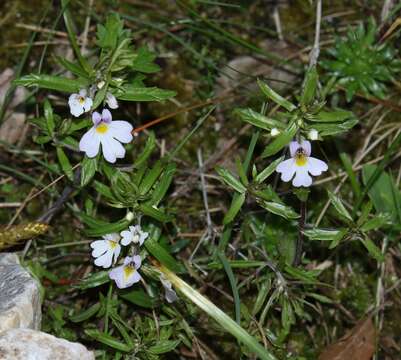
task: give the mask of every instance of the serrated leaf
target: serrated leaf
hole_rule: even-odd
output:
[[[278,215],[287,219],[294,219],[299,218],[299,214],[296,213],[291,207],[284,205],[280,203],[266,201],[259,199],[257,201],[260,206],[272,213]]]
[[[74,287],[83,290],[84,290],[97,287],[102,285],[110,281],[109,274],[108,276],[109,271],[105,270],[103,271],[99,271],[91,274],[85,278],[75,285],[72,286]]]
[[[358,122],[358,120],[356,119],[352,119],[341,123],[314,123],[312,127],[310,127],[318,131],[320,136],[326,136],[333,135],[347,131],[354,127]]]
[[[329,190],[327,190],[329,198],[331,203],[339,214],[344,217],[348,220],[352,222],[353,220],[351,216],[343,204],[340,198],[333,193]]]
[[[67,70],[79,77],[86,78],[88,78],[88,73],[83,69],[79,63],[70,62],[70,61],[62,57],[56,56],[56,60]]]
[[[340,236],[343,237],[344,235],[344,229],[336,230],[329,230],[316,228],[314,229],[308,230],[304,230],[304,235],[308,237],[311,240],[332,241],[336,241]]]
[[[245,109],[235,109],[234,114],[239,116],[241,120],[246,122],[257,127],[270,131],[272,128],[285,129],[285,123],[268,117],[257,112],[249,108]]]
[[[163,222],[168,222],[172,220],[173,218],[172,216],[167,214],[161,210],[154,206],[147,204],[143,203],[141,204],[140,204],[138,209],[145,215],[146,215],[158,221]]]
[[[155,148],[156,147],[156,143],[155,136],[153,132],[151,132],[148,138],[147,138],[145,146],[141,154],[138,156],[133,165],[136,169],[140,168],[142,164],[144,164],[148,159],[152,152]]]
[[[283,107],[288,111],[291,112],[295,110],[296,106],[287,100],[277,93],[272,89],[265,83],[262,81],[258,79],[258,84],[263,93],[269,98],[279,105]]]
[[[85,88],[88,84],[87,80],[79,79],[71,79],[63,77],[57,76],[38,74],[30,74],[17,79],[12,82],[16,85],[27,86],[27,87],[38,86],[39,88],[43,88],[53,90],[70,93],[74,93],[79,91],[80,89]]]
[[[134,60],[131,66],[133,69],[139,72],[146,73],[152,73],[160,71],[160,67],[156,64],[155,65],[154,61],[156,57],[157,56],[146,47],[141,47],[138,51]]]
[[[275,154],[289,144],[290,142],[294,137],[297,131],[297,126],[294,121],[291,125],[290,125],[281,133],[266,147],[261,156],[263,158],[274,155]]]
[[[342,109],[338,109],[334,111],[321,111],[317,114],[308,116],[307,118],[309,121],[320,122],[342,122],[350,118],[354,118],[354,114],[350,111],[344,110]]]
[[[177,93],[175,91],[162,89],[155,87],[136,87],[131,85],[127,85],[115,93],[118,100],[135,101],[163,101],[170,98],[174,97]]]
[[[216,166],[216,171],[220,177],[222,181],[239,193],[243,193],[247,190],[245,186],[229,171],[228,170],[218,166],[217,168]]]
[[[255,177],[255,182],[260,184],[261,183],[273,173],[276,169],[278,165],[278,164],[282,162],[284,158],[284,156],[281,157],[275,160],[269,165],[261,172]]]

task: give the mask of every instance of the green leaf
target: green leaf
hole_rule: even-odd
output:
[[[147,350],[150,354],[155,355],[166,353],[172,351],[180,344],[181,340],[160,340],[154,345],[148,348],[148,350]]]
[[[155,189],[152,194],[151,200],[150,200],[149,204],[157,206],[162,200],[167,192],[170,186],[174,176],[176,169],[176,165],[173,163],[169,163],[166,167],[162,174],[158,183]]]
[[[118,41],[119,37],[123,34],[123,22],[120,18],[118,14],[113,13],[108,15],[106,19],[105,25],[98,23],[97,28],[97,45],[105,49],[112,50],[116,48]]]
[[[126,300],[136,305],[146,308],[153,308],[156,304],[156,302],[154,298],[152,298],[141,289],[137,289],[139,290],[131,290],[119,293],[119,296],[125,300]]]
[[[294,219],[299,218],[299,214],[298,214],[290,207],[279,203],[266,201],[259,199],[257,199],[258,204],[264,208],[265,209],[274,214],[278,215],[287,219]]]
[[[117,91],[115,95],[119,100],[134,101],[162,101],[174,97],[177,93],[174,91],[161,89],[156,87],[136,87],[131,85],[127,85]]]
[[[86,78],[88,78],[89,77],[87,72],[82,68],[80,64],[71,62],[68,60],[62,57],[56,56],[56,60],[67,70],[79,77]]]
[[[138,51],[138,52],[131,66],[133,69],[139,72],[146,73],[154,73],[160,71],[160,67],[156,64],[155,65],[154,61],[156,57],[157,56],[146,47],[141,47]]]
[[[329,190],[327,190],[328,194],[329,197],[332,204],[339,214],[343,217],[352,222],[353,220],[351,216],[347,210],[344,206],[342,202],[338,196],[337,196]]]
[[[294,122],[290,125],[281,133],[266,147],[261,156],[263,158],[274,155],[275,154],[289,144],[290,142],[294,137],[297,131],[297,126],[295,122]]]
[[[44,106],[44,114],[46,121],[47,128],[49,135],[53,136],[55,127],[54,117],[53,114],[53,110],[51,105],[48,99],[45,99]]]
[[[77,314],[71,315],[69,318],[70,321],[76,323],[82,322],[87,320],[92,317],[100,310],[101,306],[101,304],[99,303],[95,303],[87,309]]]
[[[162,163],[159,159],[152,168],[148,170],[139,187],[139,194],[143,196],[143,195],[147,194],[152,187],[154,185],[161,174],[163,170],[163,165]]]
[[[279,158],[270,163],[266,168],[255,177],[255,182],[259,184],[261,183],[271,175],[276,169],[278,165],[278,164],[282,162],[284,158],[284,156],[283,156]]]
[[[361,231],[366,232],[373,230],[375,230],[391,223],[391,215],[389,214],[384,214],[380,213],[374,216],[374,218],[367,221],[363,224],[360,228]]]
[[[91,180],[95,174],[97,170],[97,158],[95,157],[93,158],[89,158],[85,156],[82,162],[81,167],[81,186],[83,187],[87,185]]]
[[[145,146],[142,152],[137,158],[134,163],[133,167],[137,169],[139,168],[146,162],[156,146],[156,142],[154,133],[150,131],[149,137],[147,138]]]
[[[103,333],[96,329],[84,329],[84,332],[89,336],[95,339],[95,340],[115,349],[124,352],[130,352],[133,348],[133,346],[128,344],[124,343],[110,335]]]
[[[328,230],[316,228],[309,230],[304,230],[304,234],[311,240],[332,241],[336,241],[339,237],[341,241],[341,238],[345,235],[344,230],[346,233],[346,229],[334,230]]]
[[[108,88],[108,84],[107,83],[98,91],[97,92],[93,101],[93,104],[91,108],[92,111],[96,109],[104,100],[105,99]]]
[[[389,174],[383,171],[371,187],[368,192],[369,197],[372,201],[375,208],[378,213],[390,214],[391,216],[392,222],[401,221],[401,193],[392,179]],[[365,165],[362,169],[362,177],[364,185],[367,185],[368,181],[378,168],[376,165]]]
[[[283,122],[270,118],[255,111],[249,108],[245,109],[238,108],[234,110],[234,114],[240,117],[240,119],[250,124],[255,126],[269,131],[273,128],[276,128],[281,130],[285,129],[285,125]]]
[[[61,147],[57,147],[56,149],[57,157],[63,171],[68,178],[68,179],[72,181],[74,180],[74,176],[73,172],[72,167],[69,160],[64,151]]]
[[[204,296],[190,286],[184,281],[166,268],[162,266],[159,269],[169,281],[173,284],[174,288],[181,292],[185,296],[217,322],[224,330],[230,333],[237,338],[237,340],[244,344],[262,360],[276,360],[275,356],[267,349],[264,348],[258,341],[220,309]]]
[[[352,167],[352,165],[351,161],[349,157],[346,153],[342,152],[344,153],[340,153],[340,158],[344,166],[346,172],[350,181],[352,188],[355,193],[358,199],[361,194],[361,190],[359,182],[355,173]]]
[[[343,122],[348,119],[350,118],[354,118],[354,116],[353,112],[341,109],[338,109],[334,111],[321,111],[317,114],[307,116],[308,121],[319,122]]]
[[[76,288],[83,290],[94,288],[102,285],[110,281],[109,274],[108,276],[109,271],[105,270],[104,271],[100,271],[93,273],[80,281],[78,284],[72,286]]]
[[[258,79],[258,84],[263,93],[269,98],[279,105],[285,108],[287,111],[291,112],[295,110],[296,106],[287,100],[277,93],[266,84],[265,83]]]
[[[314,99],[316,92],[318,81],[318,75],[316,70],[316,66],[314,66],[309,69],[308,70],[306,74],[301,97],[301,104],[304,106],[311,104]]]
[[[160,235],[160,229],[156,228],[151,229],[149,237],[145,241],[144,245],[148,252],[169,269],[177,273],[184,273],[186,272],[185,268],[172,257],[158,242],[158,238]]]
[[[38,86],[39,88],[43,88],[53,90],[70,93],[78,92],[81,89],[87,87],[88,83],[86,80],[80,79],[71,79],[63,77],[57,76],[48,75],[30,74],[17,79],[12,82],[16,85],[27,86],[27,87]]]
[[[155,207],[145,203],[143,203],[139,205],[139,209],[143,214],[148,216],[156,220],[165,223],[163,222],[168,222],[172,220],[173,218],[172,216],[167,214],[159,209]]]
[[[217,168],[216,166],[216,171],[220,177],[222,181],[239,193],[243,193],[246,192],[246,187],[230,172],[228,170],[218,166]]]
[[[365,237],[365,238],[360,240],[362,243],[366,248],[371,256],[377,260],[377,261],[382,262],[384,261],[384,256],[381,252],[379,248],[373,243],[373,241],[366,236]]]
[[[88,229],[85,231],[88,236],[93,237],[103,236],[103,235],[116,232],[119,232],[123,230],[128,227],[129,223],[124,217],[123,219],[117,222],[113,223],[104,223],[100,226],[98,226],[95,228]]]
[[[354,127],[358,122],[358,120],[356,119],[353,119],[340,123],[331,124],[327,123],[314,123],[312,127],[310,127],[318,131],[320,136],[326,136],[333,135],[347,131]]]
[[[236,193],[233,197],[230,208],[229,209],[225,215],[223,220],[223,224],[226,225],[234,220],[234,219],[240,210],[245,201],[246,197],[246,193],[242,193],[240,194]]]

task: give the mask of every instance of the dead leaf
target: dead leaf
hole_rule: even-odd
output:
[[[360,321],[344,336],[336,342],[328,346],[319,357],[319,360],[371,360],[372,357],[375,351],[376,341],[376,332],[371,317]]]

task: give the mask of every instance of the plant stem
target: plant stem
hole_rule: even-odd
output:
[[[293,266],[298,266],[301,262],[302,252],[303,248],[304,232],[305,221],[306,215],[306,202],[301,200],[300,205],[300,214],[298,230],[298,238],[296,244],[296,249],[294,258],[293,262]]]

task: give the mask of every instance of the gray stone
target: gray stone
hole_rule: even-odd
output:
[[[9,253],[2,253],[0,256],[0,334],[5,331],[15,328],[23,328],[40,329],[41,317],[40,288],[38,282],[19,264],[18,255]]]
[[[12,329],[0,335],[0,360],[95,360],[93,352],[89,351],[81,344],[67,341],[42,332],[28,329]]]

